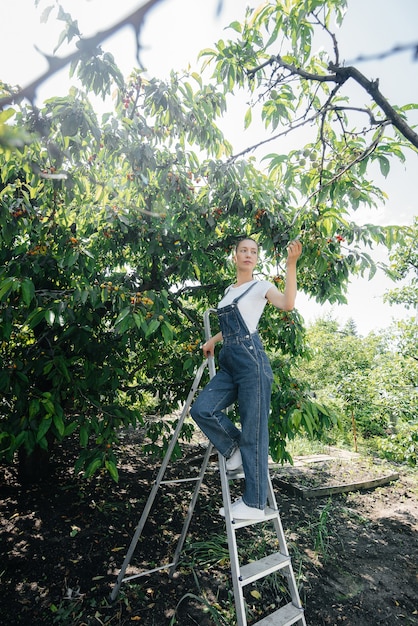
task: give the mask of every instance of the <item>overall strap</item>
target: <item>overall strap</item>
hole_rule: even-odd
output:
[[[241,294],[236,298],[233,301],[233,303],[236,303],[242,298],[256,285],[258,281],[256,280],[254,280],[250,286]]]

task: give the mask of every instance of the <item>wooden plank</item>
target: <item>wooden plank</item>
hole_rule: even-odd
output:
[[[335,494],[361,490],[372,489],[382,486],[399,479],[399,473],[393,473],[379,478],[367,480],[359,482],[338,484],[325,487],[313,488],[307,488],[286,482],[282,479],[275,479],[275,483],[286,490],[302,498],[309,498],[320,497]]]

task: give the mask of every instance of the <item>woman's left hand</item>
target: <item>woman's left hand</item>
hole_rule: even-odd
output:
[[[294,240],[288,244],[287,249],[288,254],[287,258],[288,262],[296,262],[300,256],[302,252],[302,245],[300,241],[298,240]]]

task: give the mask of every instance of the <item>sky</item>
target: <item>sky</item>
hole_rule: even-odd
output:
[[[418,0],[349,0],[347,13],[342,30],[336,33],[342,57],[348,65],[352,62],[370,79],[379,78],[380,89],[391,103],[400,105],[409,102],[418,102],[418,60],[413,60],[410,50],[380,60],[358,61],[359,56],[374,55],[391,50],[397,45],[418,43]],[[258,7],[259,0],[223,0],[222,11],[217,15],[218,0],[162,0],[146,19],[141,36],[141,61],[150,76],[165,78],[172,69],[179,71],[189,66],[198,70],[197,54],[203,48],[212,47],[218,39],[227,37],[226,25],[244,16],[245,6]],[[0,79],[12,84],[26,85],[46,69],[46,62],[36,48],[51,55],[64,24],[58,20],[39,21],[43,10],[55,0],[40,0],[38,10],[33,0],[0,1]],[[353,318],[361,335],[387,327],[392,320],[411,316],[415,313],[399,306],[383,304],[383,293],[394,285],[381,271],[370,281],[354,278],[347,294],[348,305],[320,305],[298,293],[297,308],[308,323],[329,313],[342,324]],[[409,152],[406,165],[393,164],[390,175],[385,180],[376,172],[375,183],[388,194],[386,204],[373,209],[366,208],[356,211],[355,220],[360,223],[391,224],[411,224],[414,215],[418,215],[416,184],[418,157]],[[119,0],[116,12],[114,0],[61,0],[61,5],[77,19],[82,35],[88,36],[106,28],[144,3],[137,0]],[[254,142],[257,128],[244,133],[243,120],[246,99],[238,93],[230,113],[221,123],[236,152]],[[127,76],[136,65],[134,31],[127,27],[103,43],[103,48],[112,52],[118,65]],[[65,70],[39,88],[38,103],[52,96],[65,95],[68,91],[68,74]],[[274,147],[279,151],[294,148],[289,139],[287,144]],[[376,252],[380,260],[387,260],[383,249]],[[417,115],[410,122],[418,123]],[[58,55],[66,53],[60,49]]]

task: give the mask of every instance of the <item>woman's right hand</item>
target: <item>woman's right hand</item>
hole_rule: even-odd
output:
[[[215,342],[213,337],[209,339],[202,345],[202,350],[204,355],[206,358],[210,357],[214,357],[215,346]]]

